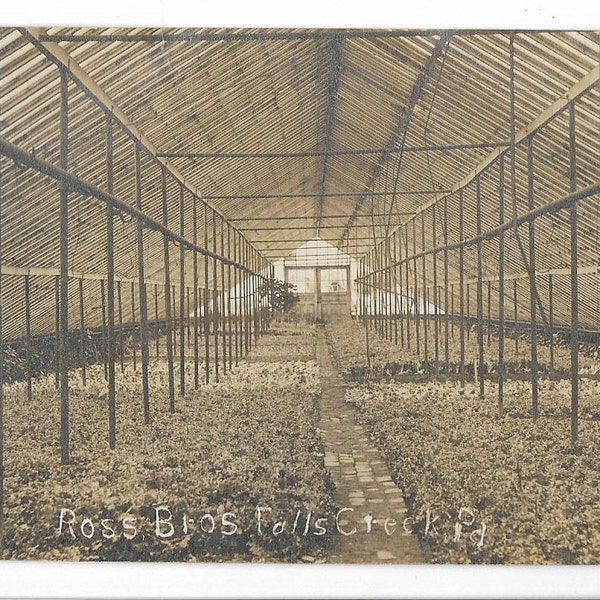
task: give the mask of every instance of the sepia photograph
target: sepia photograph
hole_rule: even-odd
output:
[[[116,568],[185,563],[302,567],[302,578],[327,578],[326,565],[391,566],[400,574],[412,566],[592,566],[600,563],[600,19],[590,27],[423,27],[206,25],[197,17],[184,25],[74,24],[65,16],[63,24],[0,23],[0,565],[108,563]]]

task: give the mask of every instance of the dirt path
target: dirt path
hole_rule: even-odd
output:
[[[326,343],[324,331],[320,329],[316,352],[317,359],[322,371],[322,394],[320,406],[320,433],[325,449],[325,465],[336,485],[335,498],[338,505],[345,508],[339,519],[340,532],[337,537],[337,543],[327,561],[333,563],[423,563],[424,559],[417,537],[404,531],[403,524],[406,514],[406,508],[401,491],[392,480],[380,453],[369,441],[365,429],[355,421],[355,409],[345,402],[345,389],[343,381],[333,365]]]

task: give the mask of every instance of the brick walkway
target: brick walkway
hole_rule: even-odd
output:
[[[317,358],[322,374],[322,395],[320,403],[320,433],[325,449],[325,466],[330,473],[336,487],[335,499],[339,507],[347,509],[340,515],[339,527],[342,532],[349,533],[356,530],[351,536],[340,533],[336,537],[337,543],[326,562],[333,563],[424,563],[424,558],[417,538],[403,529],[403,522],[406,517],[406,508],[401,491],[392,480],[380,453],[369,441],[365,429],[355,422],[353,407],[345,402],[345,389],[343,381],[333,366],[325,340],[324,332],[320,329],[317,347]]]

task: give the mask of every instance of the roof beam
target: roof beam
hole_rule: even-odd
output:
[[[106,43],[121,42],[141,43],[198,42],[246,42],[276,40],[315,40],[333,37],[340,37],[344,39],[400,38],[407,37],[428,37],[442,35],[449,32],[455,35],[479,35],[508,34],[510,30],[492,30],[460,29],[454,30],[432,29],[362,29],[286,30],[274,31],[265,29],[253,31],[247,29],[240,31],[210,32],[201,33],[192,31],[176,33],[140,34],[97,34],[93,33],[85,34],[41,34],[40,41],[54,43],[64,42],[83,43],[91,42]],[[519,30],[518,33],[527,33],[529,30]],[[540,33],[536,29],[531,33]]]
[[[277,216],[243,217],[232,219],[232,221],[237,222],[265,221],[270,222],[270,221],[295,220],[308,220],[312,218],[309,214],[304,216]],[[367,213],[369,214],[358,215],[358,217],[365,217],[369,218],[376,217],[389,217],[391,213],[381,213],[373,214]],[[348,219],[348,214],[329,215],[329,214],[322,217],[326,219]],[[396,212],[391,214],[391,216],[407,216],[414,214],[413,212]]]
[[[8,156],[18,163],[26,167],[31,168],[60,182],[68,187],[70,191],[93,197],[113,207],[118,211],[133,218],[147,228],[156,231],[172,242],[208,257],[215,259],[226,265],[231,265],[245,272],[255,273],[250,267],[222,256],[189,240],[180,234],[170,230],[167,226],[142,212],[128,203],[116,197],[102,189],[59,167],[54,164],[39,158],[0,136],[0,155]]]
[[[401,112],[397,123],[386,147],[396,147],[401,141],[400,152],[402,152],[403,143],[412,118],[413,111],[423,92],[436,65],[438,60],[450,38],[449,33],[443,33],[437,41],[419,76],[413,86],[407,103]],[[390,156],[390,152],[384,151],[380,160],[373,169],[365,190],[370,190],[378,179],[386,162]],[[363,194],[357,200],[353,213],[349,219],[340,240],[341,243],[348,236],[351,227],[368,194]],[[395,193],[391,191],[393,198]]]
[[[571,273],[571,267],[562,267],[556,268],[535,271],[535,277],[539,278],[550,275],[557,276],[569,276]],[[600,265],[594,265],[579,265],[577,268],[578,275],[591,274],[600,274]],[[510,280],[529,279],[530,275],[531,274],[527,271],[526,271],[503,275],[505,280]],[[483,276],[481,281],[494,283],[499,281],[499,277],[495,275],[493,276]],[[469,279],[463,279],[465,284],[477,283],[477,278],[471,278]],[[458,284],[460,280],[457,280],[448,282],[448,285]]]
[[[596,86],[600,80],[600,65],[598,65],[576,83],[564,94],[544,110],[541,114],[515,134],[515,145],[525,141],[565,110],[568,105]],[[508,142],[494,150],[485,158],[469,173],[448,191],[442,192],[436,192],[436,197],[420,206],[415,214],[414,219],[419,214],[442,200],[446,197],[455,193],[466,186],[491,165],[501,156],[509,151],[511,144]]]
[[[338,92],[340,85],[343,55],[342,42],[342,38],[337,36],[333,36],[326,48],[325,54],[328,58],[329,63],[328,86],[328,100],[324,131],[323,157],[321,169],[321,179],[319,185],[319,197],[317,201],[315,227],[317,237],[320,233],[320,230],[323,210],[325,202],[325,191],[333,134],[336,118],[336,111],[339,98]]]
[[[24,267],[2,264],[1,269],[2,275],[13,276],[34,276],[55,278],[60,275],[60,268],[36,267],[34,266]],[[73,270],[69,269],[68,274],[69,278],[96,281],[107,280],[108,274]],[[116,282],[127,283],[139,283],[137,278],[122,277],[115,274],[114,278]],[[154,285],[164,286],[164,279],[160,280],[149,278],[145,278],[145,283]],[[191,288],[193,286],[186,286]]]
[[[298,158],[332,156],[361,155],[378,154],[386,152],[390,154],[402,152],[407,153],[429,152],[438,151],[442,152],[466,149],[484,149],[508,146],[508,142],[481,142],[483,143],[433,145],[405,146],[404,149],[394,147],[338,150],[330,149],[326,151],[284,152],[244,153],[240,152],[228,153],[219,152],[213,153],[159,152],[156,156],[167,158],[210,159],[262,159],[285,158]]]
[[[243,231],[250,232],[273,231],[293,231],[306,230],[306,225],[282,227],[256,227],[250,225],[240,229]],[[355,223],[354,227],[361,228],[374,228],[372,227],[381,228],[386,228],[386,223],[364,223],[359,225]],[[319,229],[341,229],[343,225],[321,225]],[[369,217],[371,215],[364,215]]]
[[[276,243],[280,244],[285,242],[286,243],[298,243],[296,242],[305,243],[315,239],[314,238],[294,239],[286,239],[285,240],[277,239],[262,239],[253,241],[256,244],[270,244]],[[373,236],[360,236],[356,237],[352,236],[349,241],[354,242],[355,240],[364,241],[373,240]],[[319,237],[319,240],[327,242],[331,244],[339,243],[339,239],[329,238],[323,237]],[[380,235],[379,238],[384,239],[385,237],[384,235]],[[369,247],[373,246],[371,244]]]
[[[233,195],[212,195],[202,196],[206,200],[237,200],[260,199],[286,199],[309,198],[319,198],[322,194],[314,193],[284,193],[282,194],[269,194]],[[386,196],[393,195],[395,192],[381,192],[369,191],[367,192],[358,192],[328,193],[323,196],[330,198],[332,197],[343,198],[357,196]],[[440,190],[409,190],[396,192],[395,195],[429,195],[441,192]]]
[[[166,159],[160,156],[157,148],[136,125],[132,123],[126,114],[88,73],[57,43],[41,41],[43,29],[39,28],[19,28],[19,33],[50,60],[61,68],[66,69],[73,81],[101,107],[106,111],[111,113],[113,117],[130,137],[138,142],[144,150],[154,157],[156,161],[166,169],[174,179],[208,206],[226,222],[230,222],[219,209],[207,202],[193,184],[189,181]],[[231,225],[236,230],[235,226]]]

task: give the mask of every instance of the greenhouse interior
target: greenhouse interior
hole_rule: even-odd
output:
[[[424,564],[599,564],[600,545],[600,31],[231,28],[7,27],[0,29],[0,555],[4,560]]]

